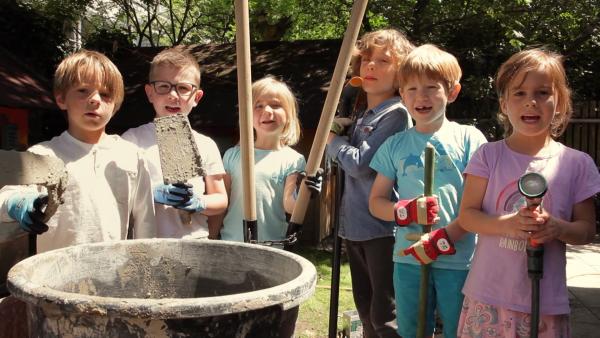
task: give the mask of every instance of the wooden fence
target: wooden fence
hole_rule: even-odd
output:
[[[596,165],[600,168],[600,101],[588,101],[580,104],[575,107],[573,116],[565,132],[559,139],[563,144],[587,153],[595,160]]]

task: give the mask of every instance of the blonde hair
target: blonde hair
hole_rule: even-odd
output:
[[[123,101],[124,95],[124,85],[121,73],[113,63],[104,55],[98,52],[82,49],[68,56],[60,62],[56,70],[54,76],[53,89],[54,95],[59,95],[64,96],[69,89],[80,84],[94,84],[99,88],[108,92],[115,104],[113,113],[119,109]]]
[[[289,87],[284,83],[270,76],[268,76],[256,81],[252,85],[252,99],[253,105],[262,96],[266,94],[273,94],[277,96],[281,102],[282,106],[286,113],[287,121],[280,138],[282,145],[291,146],[296,144],[299,140],[301,133],[301,128],[298,116],[298,104],[295,96]]]
[[[352,76],[360,76],[360,67],[363,56],[370,56],[374,47],[381,48],[387,48],[390,52],[396,69],[405,56],[414,49],[414,45],[409,41],[404,34],[397,30],[393,29],[383,29],[364,34],[356,44],[351,61]],[[395,89],[399,88],[398,81],[394,81]]]
[[[197,83],[194,85],[200,86],[201,76],[201,69],[196,58],[194,57],[186,46],[180,45],[165,49],[158,53],[153,59],[150,65],[149,78],[150,82],[154,80],[155,74],[158,67],[163,67],[165,66],[180,69],[190,68],[195,71],[197,78]]]
[[[516,53],[500,66],[495,81],[498,98],[501,100],[505,99],[511,82],[518,78],[520,74],[526,74],[531,71],[542,70],[551,77],[552,81],[553,87],[557,94],[557,110],[560,114],[555,114],[550,126],[550,136],[557,139],[565,130],[572,116],[572,110],[571,91],[569,87],[563,63],[563,58],[560,54],[540,48],[533,48]],[[497,115],[499,122],[503,125],[505,138],[512,134],[513,129],[507,117],[500,109]]]
[[[401,84],[404,83],[409,79],[415,76],[423,76],[444,82],[447,91],[453,88],[461,80],[462,72],[458,60],[451,54],[442,50],[436,46],[431,44],[425,44],[412,50],[401,64],[398,71],[398,77]]]

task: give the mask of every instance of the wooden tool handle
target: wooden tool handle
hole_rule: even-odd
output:
[[[256,221],[256,197],[254,179],[254,144],[252,120],[251,71],[248,0],[235,0],[236,44],[237,72],[239,111],[240,141],[244,206],[243,204],[244,219],[248,221]]]
[[[345,77],[351,58],[353,49],[357,39],[362,21],[368,1],[366,0],[356,0],[353,5],[349,25],[345,33],[330,85],[310,152],[305,170],[308,176],[314,176],[318,168],[322,158],[331,126],[343,87]],[[310,193],[305,184],[301,184],[299,195],[294,208],[290,222],[296,224],[303,224],[305,215],[310,198]]]

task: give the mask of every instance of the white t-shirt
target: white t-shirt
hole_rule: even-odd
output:
[[[208,235],[207,216],[201,213],[193,213],[191,216],[191,224],[183,224],[180,217],[180,212],[185,212],[164,204],[154,203],[158,228],[158,238],[206,238]],[[152,186],[164,183],[161,167],[154,122],[151,122],[138,127],[130,129],[122,135],[123,138],[137,145],[144,150],[150,173]],[[220,175],[225,173],[219,150],[215,142],[210,138],[192,130],[203,164],[207,176],[216,175]],[[193,189],[196,194],[201,195],[205,193],[205,185],[203,177],[199,176],[191,179],[187,182],[193,185]]]
[[[123,140],[117,135],[104,135],[97,144],[88,144],[75,139],[66,131],[59,136],[33,146],[28,150],[34,153],[59,157],[65,164],[69,179],[63,196],[64,201],[47,223],[49,230],[37,237],[37,251],[42,252],[73,245],[95,242],[126,239],[129,224],[134,225],[134,238],[156,238],[156,231],[149,173],[142,152],[132,144]],[[7,213],[7,199],[16,191],[32,190],[31,191],[46,189],[35,186],[5,186],[0,191],[0,222],[15,222]]]

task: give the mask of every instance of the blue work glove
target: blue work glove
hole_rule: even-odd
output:
[[[9,197],[7,202],[8,212],[9,216],[18,222],[23,230],[32,233],[39,235],[47,231],[48,227],[42,220],[44,215],[43,212],[48,202],[48,198],[46,194],[42,194],[37,192],[28,192],[24,193],[16,193]]]
[[[315,176],[306,176],[306,172],[298,172],[298,178],[296,184],[296,189],[293,196],[296,200],[299,193],[300,185],[302,179],[306,178],[304,182],[311,193],[311,197],[320,194],[322,189],[323,175],[323,170],[324,169],[320,168],[316,171]]]
[[[192,191],[193,196],[189,199],[189,201],[181,205],[176,205],[175,208],[182,210],[183,210],[190,212],[201,212],[205,210],[206,208],[206,202],[201,196],[194,194],[193,193],[193,192],[191,188],[188,190]]]
[[[187,184],[179,183],[174,184],[160,184],[154,187],[153,190],[154,202],[162,204],[172,206],[179,206],[189,202],[193,195],[193,193],[191,190],[191,185]]]

